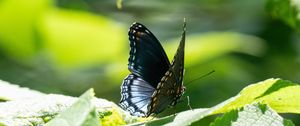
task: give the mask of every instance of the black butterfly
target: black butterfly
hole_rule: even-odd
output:
[[[131,115],[136,116],[148,117],[153,114],[157,114],[166,109],[169,105],[173,106],[177,103],[184,92],[185,88],[183,85],[184,61],[184,53],[185,39],[186,23],[184,22],[182,35],[180,43],[175,56],[171,64],[163,48],[160,43],[154,35],[143,25],[139,23],[134,23],[130,28],[128,33],[130,42],[130,54],[128,68],[131,72],[123,81],[121,88],[121,95],[120,106],[125,110],[129,111]]]

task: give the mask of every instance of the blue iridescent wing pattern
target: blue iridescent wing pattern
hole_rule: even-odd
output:
[[[147,112],[148,112],[148,108],[147,108],[150,102],[151,97],[153,93],[155,90],[149,83],[145,81],[141,78],[133,74],[129,74],[123,81],[122,85],[121,86],[121,97],[120,104],[119,104],[124,110],[129,111],[131,115],[138,116],[146,116]]]

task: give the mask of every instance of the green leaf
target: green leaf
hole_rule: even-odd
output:
[[[0,97],[3,101],[8,100],[12,101],[2,102],[0,104],[0,126],[2,125],[6,126],[13,125],[43,125],[50,121],[54,118],[60,113],[65,113],[70,114],[73,110],[76,113],[82,113],[82,111],[92,111],[85,116],[81,115],[79,116],[75,114],[73,116],[78,116],[78,118],[86,118],[86,120],[92,120],[83,123],[88,123],[89,126],[91,122],[93,123],[94,116],[96,115],[102,125],[111,125],[109,126],[123,125],[131,123],[139,122],[147,120],[147,119],[136,117],[131,115],[120,108],[114,103],[104,99],[98,98],[94,98],[91,91],[89,95],[82,96],[79,101],[79,98],[61,95],[53,94],[45,94],[32,90],[23,87],[21,88],[15,85],[10,84],[4,81],[0,81]],[[95,109],[91,106],[96,106],[96,111]],[[72,118],[74,117],[66,117],[66,119]],[[74,104],[77,100],[79,103]],[[64,111],[69,108],[68,112]],[[63,120],[60,117],[59,120]]]
[[[43,125],[53,119],[55,116],[69,108],[79,99],[77,98],[68,96],[53,94],[46,95],[42,95],[33,97],[29,97],[25,99],[18,98],[18,99],[12,101],[0,103],[0,124],[7,126],[14,125]],[[104,99],[97,98],[93,98],[92,103],[96,106],[97,116],[101,121],[101,125],[123,125],[127,123],[133,123],[139,121],[145,120],[146,119],[141,119],[137,117],[131,116],[116,105],[112,102],[108,101]]]
[[[244,106],[244,107],[237,110],[233,110],[224,114],[222,117],[218,117],[214,122],[209,125],[212,126],[250,126],[254,125],[261,126],[273,126],[271,125],[278,126],[294,126],[294,124],[289,120],[284,119],[273,110],[265,104],[253,103],[254,104]]]
[[[213,112],[214,111],[231,102],[234,100],[235,100],[236,97],[233,97],[211,108],[203,109],[203,108],[184,111],[184,112],[177,113],[176,115],[172,115],[167,117],[162,118],[147,122],[146,121],[146,125],[153,126],[157,125],[161,125],[163,124],[169,126],[184,126],[189,125],[196,121],[201,119],[212,114]],[[136,123],[139,125],[142,123]]]
[[[245,88],[236,96],[237,98],[233,101],[224,106],[218,110],[213,113],[216,113],[214,114],[227,112],[233,109],[236,109],[242,107],[247,104],[249,104],[253,102],[261,102],[269,105],[271,108],[280,113],[300,113],[300,94],[297,92],[300,92],[300,87],[298,84],[290,82],[290,81],[278,79],[268,79],[268,80],[254,84],[250,85]]]
[[[229,111],[238,109],[254,102],[259,102],[263,104],[267,104],[273,109],[277,112],[282,113],[295,113],[299,114],[300,112],[299,107],[300,109],[300,85],[296,84],[289,81],[278,79],[269,79],[262,82],[259,82],[255,84],[250,85],[245,88],[237,95],[211,108],[207,109],[197,109],[185,111],[177,114],[148,122],[146,123],[150,125],[154,123],[157,124],[163,124],[175,126],[181,126],[188,125],[207,116],[212,115],[229,112]],[[266,106],[260,106],[261,110],[267,111]],[[286,121],[287,124],[290,121]]]
[[[81,96],[80,97],[72,106],[63,112],[61,113],[52,120],[45,125],[48,126],[56,126],[60,125],[69,126],[98,126],[100,125],[99,120],[96,114],[96,110],[94,105],[92,103],[92,98],[94,98],[94,94],[93,89],[90,89]]]
[[[291,26],[291,27],[295,28],[299,33],[300,31],[300,19],[299,15],[300,9],[300,4],[299,0],[268,0],[267,5],[266,3],[266,8],[270,13],[272,16],[278,18],[282,20]]]
[[[6,101],[13,100],[24,99],[36,97],[42,96],[46,95],[38,91],[32,90],[29,89],[24,87],[20,87],[17,85],[11,84],[7,82],[0,80],[0,101]]]

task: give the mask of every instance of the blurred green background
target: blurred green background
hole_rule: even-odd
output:
[[[300,37],[296,32],[280,20],[273,19],[265,9],[266,1],[256,0],[249,1],[231,0],[175,0],[171,1],[147,0],[123,0],[123,9],[117,9],[115,0],[111,0],[0,0],[0,79],[47,93],[58,93],[77,96],[93,86],[97,97],[108,99],[118,103],[120,96],[120,87],[122,80],[129,72],[127,68],[127,60],[129,56],[129,48],[127,30],[133,22],[139,22],[145,24],[156,36],[162,43],[170,59],[173,57],[179,43],[183,18],[187,20],[186,54],[185,59],[186,68],[184,81],[188,82],[213,70],[217,72],[189,84],[182,102],[176,106],[176,110],[170,109],[163,112],[160,116],[188,109],[185,96],[189,95],[192,108],[203,108],[213,106],[235,95],[247,85],[270,78],[281,78],[300,83],[300,73],[299,69],[300,63]],[[197,123],[207,125],[214,117],[209,117]],[[297,116],[285,115],[293,120],[296,125],[300,122]]]

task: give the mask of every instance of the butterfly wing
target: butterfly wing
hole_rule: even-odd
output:
[[[151,97],[153,93],[156,90],[150,84],[141,78],[133,74],[129,74],[123,81],[123,82],[121,86],[121,98],[120,103],[119,105],[125,110],[129,111],[131,115],[136,116],[146,116],[147,112],[148,112],[148,108],[147,108],[150,102]]]
[[[129,111],[131,115],[147,117],[152,114],[156,114],[162,111],[170,105],[175,105],[177,101],[183,93],[184,88],[182,84],[183,71],[184,67],[184,54],[185,32],[185,23],[184,26],[184,30],[180,44],[176,54],[171,65],[162,47],[159,42],[151,32],[144,26],[138,23],[134,23],[131,27],[129,31],[130,47],[131,47],[128,67],[132,74],[129,74],[124,80],[121,87],[121,97],[120,106],[125,110]]]
[[[130,49],[130,54],[128,67],[131,72],[136,75],[142,78],[146,81],[150,83],[153,87],[157,87],[157,85],[161,79],[162,77],[169,68],[170,67],[170,63],[165,52],[163,48],[155,36],[143,25],[139,23],[135,23],[130,27],[129,31]]]
[[[184,56],[185,40],[186,26],[186,22],[184,22],[183,26],[183,30],[179,46],[175,55],[172,61],[171,67],[176,77],[177,81],[177,82],[181,82],[176,84],[179,84],[176,86],[181,86],[182,84],[183,77],[184,71]]]
[[[151,101],[148,107],[149,112],[148,110],[147,116],[151,115],[152,114],[157,114],[161,112],[169,106],[173,101],[176,96],[175,91],[176,93],[176,89],[174,88],[175,82],[176,84],[176,79],[175,75],[171,69],[168,71],[167,71],[153,94],[151,98]]]
[[[150,104],[148,107],[149,110],[147,114],[148,116],[153,113],[155,114],[159,113],[169,106],[169,105],[174,106],[178,101],[186,88],[183,85],[184,62],[184,55],[185,39],[186,25],[184,21],[183,30],[183,31],[180,43],[175,56],[174,57],[171,67],[169,69],[164,75],[158,85],[155,92],[153,93]]]

